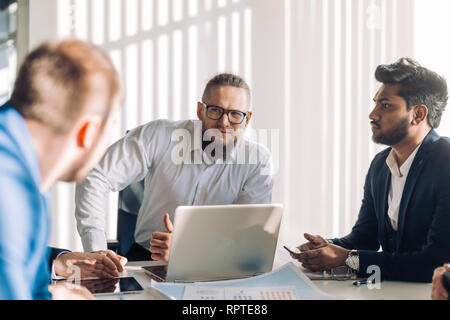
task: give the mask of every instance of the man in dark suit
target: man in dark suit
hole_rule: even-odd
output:
[[[338,266],[347,266],[360,277],[368,277],[378,266],[381,279],[406,281],[431,282],[434,268],[450,260],[450,139],[439,136],[434,129],[438,127],[448,99],[447,85],[443,78],[408,58],[403,58],[391,65],[379,65],[374,76],[382,85],[374,99],[376,106],[370,114],[373,141],[390,147],[376,155],[371,164],[365,180],[364,194],[358,218],[350,234],[342,238],[326,240],[322,237],[305,234],[305,238],[309,241],[299,247],[300,253],[292,254],[293,258],[298,259],[307,268],[314,271],[329,270]],[[378,251],[381,245],[382,251]]]

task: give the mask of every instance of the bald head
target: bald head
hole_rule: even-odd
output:
[[[63,133],[69,131],[74,122],[87,110],[91,113],[95,113],[106,119],[111,110],[113,100],[120,91],[120,84],[119,77],[109,57],[97,46],[78,40],[63,40],[65,41],[45,42],[31,52],[26,58],[19,71],[11,98],[11,105],[19,111],[25,119],[37,121],[52,129],[57,133]]]

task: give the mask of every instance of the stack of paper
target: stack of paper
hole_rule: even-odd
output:
[[[152,286],[166,295],[175,299],[204,300],[262,300],[266,299],[275,300],[291,300],[295,299],[308,300],[317,300],[330,299],[330,297],[321,292],[294,264],[290,263],[274,271],[261,275],[245,279],[210,282],[202,282],[185,284],[171,283],[164,283],[152,281]]]

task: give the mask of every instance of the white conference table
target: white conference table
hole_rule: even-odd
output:
[[[333,298],[343,300],[429,300],[431,296],[431,284],[425,283],[400,282],[392,281],[382,281],[380,289],[370,289],[366,286],[357,287],[353,285],[354,280],[336,281],[338,280],[314,280],[313,283],[323,292]],[[167,298],[157,290],[151,287],[151,278],[142,271],[141,266],[160,265],[162,262],[146,261],[140,262],[128,262],[125,268],[127,275],[135,277],[144,289],[144,292],[137,294],[127,294],[119,296],[110,295],[97,297],[100,300],[163,300]],[[294,261],[288,255],[281,253],[276,258],[274,264],[274,269],[278,268],[286,263]],[[295,263],[299,268],[301,264]]]

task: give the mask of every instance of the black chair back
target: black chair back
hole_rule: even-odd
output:
[[[118,252],[121,255],[126,255],[134,242],[135,242],[134,235],[138,213],[142,202],[144,191],[144,180],[130,185],[121,191],[119,193],[118,215],[117,234],[117,240],[119,241]]]

